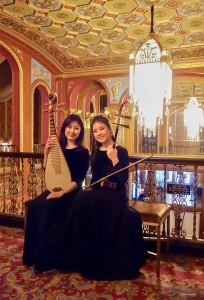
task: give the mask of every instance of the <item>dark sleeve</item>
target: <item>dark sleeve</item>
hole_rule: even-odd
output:
[[[82,183],[85,178],[86,175],[89,167],[89,154],[88,149],[84,149],[81,151],[77,152],[77,158],[76,167],[73,174],[72,175],[72,181],[76,182],[78,186],[81,186]]]
[[[114,166],[113,167],[113,172],[115,172],[129,165],[129,158],[128,151],[124,148],[120,146],[121,147],[117,147],[118,155],[119,162]],[[128,177],[128,167],[127,169],[116,174],[115,173],[115,177],[118,183],[120,183],[122,186],[126,181],[127,183]]]

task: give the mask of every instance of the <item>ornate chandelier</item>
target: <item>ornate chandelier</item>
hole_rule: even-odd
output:
[[[139,48],[137,52],[134,52],[129,55],[130,66],[129,73],[129,88],[130,102],[134,103],[133,116],[138,116],[138,120],[139,130],[141,130],[144,125],[144,135],[149,137],[156,134],[156,126],[162,124],[163,120],[164,99],[166,103],[166,109],[165,114],[168,115],[169,111],[170,100],[172,95],[172,78],[171,61],[167,50],[161,48],[163,47],[154,39],[153,21],[154,7],[152,4],[151,9],[151,23],[150,38]]]
[[[204,125],[203,110],[201,107],[201,105],[198,100],[195,96],[195,83],[193,86],[193,95],[190,99],[186,105],[186,107],[184,110],[184,125],[186,126],[187,130],[187,137],[192,140],[196,140],[199,139],[199,134],[201,127],[203,127]]]

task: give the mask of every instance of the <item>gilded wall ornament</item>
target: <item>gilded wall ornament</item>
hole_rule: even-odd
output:
[[[33,59],[31,59],[31,83],[35,82],[33,81],[37,79],[43,80],[42,79],[46,82],[50,89],[51,89],[51,73],[43,66],[35,60]]]
[[[121,98],[121,97],[124,92],[128,87],[129,84],[128,77],[117,77],[113,78],[107,78],[101,79],[106,85],[109,91],[110,95],[110,103],[112,104],[116,104],[120,102]]]

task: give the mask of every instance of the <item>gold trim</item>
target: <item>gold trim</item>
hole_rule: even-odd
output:
[[[61,78],[68,78],[83,77],[105,75],[111,75],[124,73],[127,74],[129,73],[129,69],[124,67],[125,68],[121,68],[121,69],[117,67],[117,69],[113,69],[116,67],[116,65],[115,65],[111,67],[113,67],[114,68],[110,70],[104,70],[92,71],[92,70],[84,72],[79,72],[75,73],[73,72],[70,74],[61,74],[55,75],[55,77],[56,79]]]
[[[23,117],[24,117],[23,110],[23,69],[19,59],[17,56],[4,42],[0,41],[0,45],[4,47],[12,56],[15,60],[19,69],[19,99],[20,101],[19,106],[20,122],[19,120],[20,132],[20,152],[23,152]]]
[[[40,82],[36,83],[31,92],[31,102],[32,100],[31,107],[31,134],[32,137],[31,142],[31,153],[33,150],[33,140],[34,126],[33,128],[34,122],[33,118],[34,116],[34,92],[37,86],[38,87],[40,85],[44,87],[48,93],[49,94],[50,94],[50,90],[48,86],[49,85],[47,85],[43,82]]]
[[[195,73],[195,74],[190,75],[192,76],[184,76],[186,75],[181,76],[177,76],[173,78],[173,85],[174,83],[185,82],[189,82],[191,83],[195,81],[195,83],[198,82],[204,82],[204,78],[199,76],[199,75]]]
[[[66,73],[54,75],[56,79],[61,78],[75,78],[92,76],[111,75],[125,74],[129,74],[129,68],[125,67],[118,68],[120,67],[115,68],[116,66],[117,65],[113,65],[111,70],[108,69],[104,70],[100,70],[94,71],[90,70],[90,71],[81,72],[73,73],[75,72],[70,73]],[[187,68],[204,67],[204,62],[202,61],[198,61],[200,62],[195,62],[187,63],[189,62],[181,63],[174,63],[172,62],[171,66],[172,70],[183,69]]]
[[[177,69],[192,68],[198,67],[202,67],[204,66],[204,62],[203,61],[201,62],[196,62],[186,63],[188,62],[184,63],[178,63],[178,64],[176,63],[172,64],[172,68],[173,70]]]

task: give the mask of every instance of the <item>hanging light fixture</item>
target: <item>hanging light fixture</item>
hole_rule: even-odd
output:
[[[153,20],[154,10],[154,5],[151,5],[151,21],[150,38],[139,48],[137,52],[132,52],[129,56],[130,65],[129,76],[129,88],[130,102],[134,104],[132,116],[138,116],[138,120],[139,130],[141,130],[144,125],[144,136],[156,136],[156,126],[163,123],[164,98],[166,102],[166,109],[165,114],[169,115],[169,108],[172,91],[172,78],[171,61],[167,50],[163,49],[161,45],[154,38]]]
[[[204,125],[203,110],[198,100],[195,96],[195,84],[193,84],[193,94],[192,96],[186,105],[186,107],[184,110],[184,125],[186,126],[187,130],[187,137],[192,140],[198,140],[199,138],[199,134],[201,127],[203,127]]]

